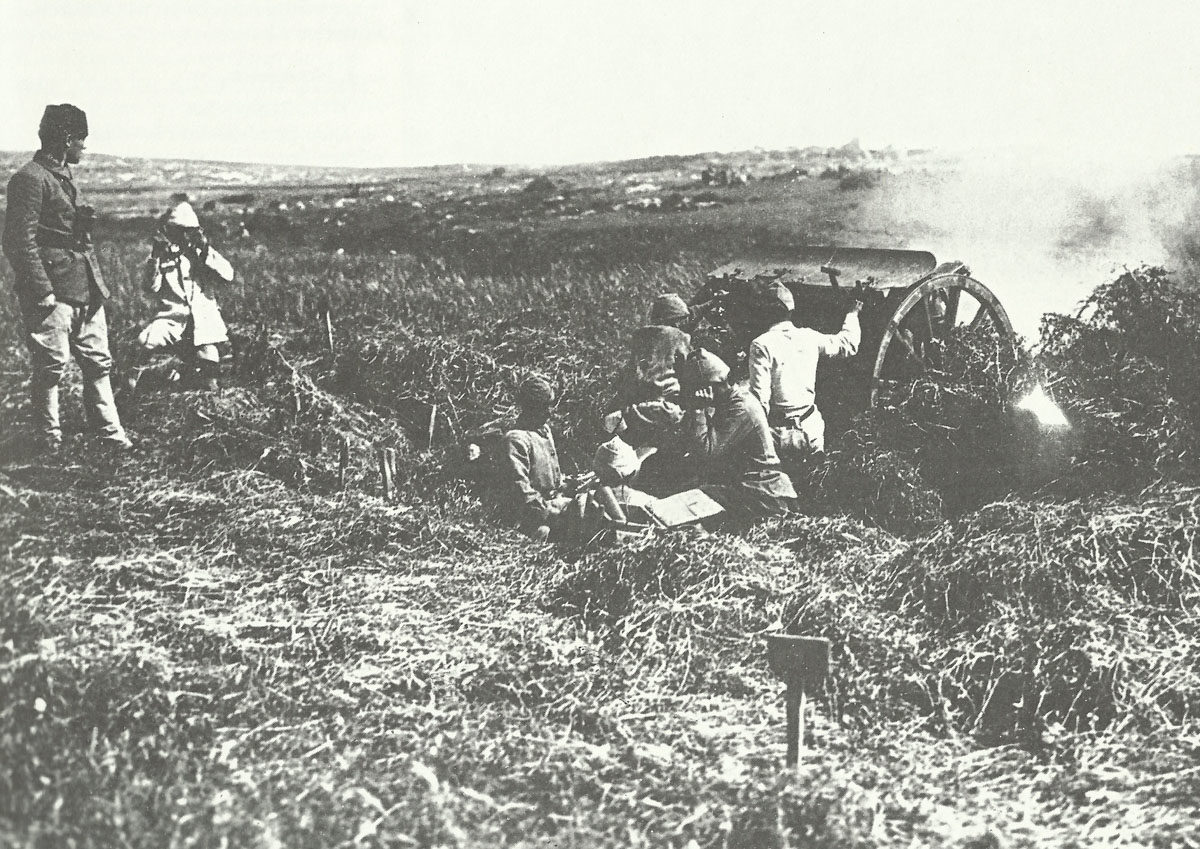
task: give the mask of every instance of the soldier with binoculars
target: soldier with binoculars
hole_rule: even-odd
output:
[[[210,283],[230,283],[234,278],[233,266],[209,242],[190,203],[181,198],[164,218],[162,226],[153,238],[151,253],[146,262],[144,281],[147,291],[159,300],[159,312],[139,336],[135,362],[127,380],[127,388],[132,396],[147,361],[158,350],[175,349],[187,365],[188,382],[210,391],[219,389],[220,359],[218,345],[228,341],[227,329],[217,304],[207,289]]]

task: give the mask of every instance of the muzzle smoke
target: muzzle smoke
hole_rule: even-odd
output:
[[[1112,278],[1115,270],[1147,263],[1163,265],[1193,280],[1200,257],[1200,160],[1185,159],[1140,163],[1042,153],[969,154],[957,167],[914,173],[880,193],[876,207],[863,209],[878,229],[920,233],[910,247],[931,249],[940,260],[959,259],[967,263],[975,276],[998,294],[1019,333],[1035,340],[1043,312],[1073,312],[1095,286]]]

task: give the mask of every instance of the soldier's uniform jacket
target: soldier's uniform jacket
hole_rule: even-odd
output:
[[[192,332],[194,345],[218,344],[228,340],[227,329],[216,302],[206,290],[203,284],[214,280],[230,283],[234,279],[235,273],[231,263],[212,246],[208,246],[202,257],[192,258],[177,248],[161,258],[151,258],[147,261],[145,287],[159,298],[159,310],[155,317],[157,321],[165,320],[185,324],[190,319],[193,323]]]
[[[7,209],[3,240],[3,250],[15,272],[17,294],[23,309],[27,311],[51,293],[58,300],[78,305],[101,302],[109,296],[93,248],[81,239],[77,227],[79,196],[69,168],[53,161],[39,152],[31,161],[13,175],[7,186]]]
[[[548,521],[550,514],[549,501],[561,489],[563,480],[553,435],[548,423],[532,428],[519,419],[515,427],[504,434],[503,441],[503,453],[500,472],[504,485],[502,496],[506,501],[502,506],[524,525],[536,526]]]

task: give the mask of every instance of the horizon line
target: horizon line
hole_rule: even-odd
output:
[[[585,159],[562,162],[478,161],[462,160],[425,164],[352,165],[258,161],[246,159],[203,158],[175,155],[156,155],[152,156],[88,150],[82,165],[86,166],[88,157],[100,157],[157,162],[184,162],[215,165],[372,171],[385,170],[423,170],[445,168],[478,168],[483,169],[506,168],[546,169],[617,164],[644,160],[672,158],[683,159],[726,156],[754,153],[776,153],[813,151],[836,152],[855,144],[856,140],[840,145],[793,145],[785,147],[769,147],[759,146],[729,150],[707,150],[682,153],[656,153],[607,159]],[[871,153],[891,150],[908,155],[938,152],[939,148],[926,146],[910,147],[888,145],[881,147],[860,147],[864,152]],[[34,155],[36,148],[0,150],[0,156]]]

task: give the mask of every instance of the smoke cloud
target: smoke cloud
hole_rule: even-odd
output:
[[[1200,253],[1200,159],[1177,158],[1142,164],[1069,154],[1015,151],[966,155],[948,167],[916,172],[880,191],[877,206],[863,211],[879,218],[869,224],[884,231],[917,232],[910,246],[932,250],[939,260],[960,259],[1002,300],[1018,332],[1033,340],[1045,312],[1073,312],[1095,286],[1113,278],[1115,271],[1145,263],[1163,265],[1194,282]]]

